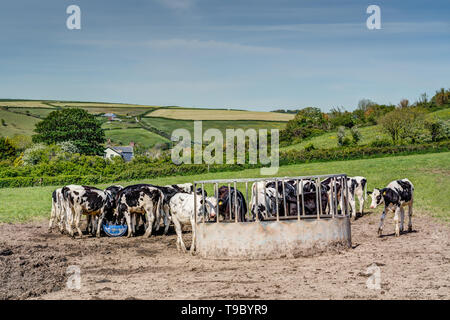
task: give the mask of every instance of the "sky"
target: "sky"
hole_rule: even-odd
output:
[[[375,1],[347,0],[202,0],[3,0],[0,5],[0,98],[41,99],[115,102],[154,105],[175,105],[188,107],[233,108],[266,111],[277,109],[295,109],[313,106],[326,111],[338,105],[353,111],[360,99],[367,98],[379,103],[397,103],[404,98],[414,101],[424,92],[431,96],[441,87],[450,88],[450,0]],[[77,4],[81,10],[81,30],[68,30],[66,8]],[[369,30],[366,25],[368,5],[378,5],[381,10],[381,29]]]

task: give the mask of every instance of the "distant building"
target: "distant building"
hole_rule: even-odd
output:
[[[104,154],[104,158],[107,159],[111,159],[116,156],[119,156],[123,158],[125,162],[131,161],[133,159],[134,155],[133,146],[109,146],[105,149]]]
[[[108,118],[109,121],[121,121],[121,119],[117,117],[117,115],[113,113],[107,113],[103,114],[103,116]]]

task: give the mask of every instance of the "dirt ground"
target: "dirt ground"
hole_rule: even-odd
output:
[[[157,235],[150,238],[96,238],[72,239],[55,231],[51,234],[47,234],[46,221],[27,224],[0,224],[0,299],[217,299],[450,299],[450,228],[437,222],[425,215],[413,217],[414,232],[400,235],[399,239],[393,236],[394,227],[392,217],[386,219],[384,237],[379,238],[376,233],[379,214],[367,214],[352,224],[352,236],[353,248],[329,252],[306,258],[247,261],[209,260],[177,252],[175,233],[168,236]],[[78,265],[81,271],[81,290],[68,289],[66,285],[67,277],[66,270],[69,265]],[[369,277],[368,268],[375,263],[380,269],[381,289],[369,289],[366,284]],[[190,232],[185,232],[184,239],[190,243]]]

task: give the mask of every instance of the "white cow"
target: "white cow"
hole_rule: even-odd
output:
[[[216,216],[216,199],[213,197],[207,197],[204,199],[198,195],[196,197],[196,212],[194,212],[194,195],[185,193],[177,193],[170,199],[169,203],[171,219],[174,224],[177,235],[177,249],[186,252],[186,248],[182,238],[182,226],[190,224],[192,228],[192,241],[190,249],[192,255],[195,249],[196,238],[196,234],[195,213],[197,216],[197,220],[201,222],[204,218],[209,219],[214,219]]]

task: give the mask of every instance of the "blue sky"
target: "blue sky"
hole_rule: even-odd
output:
[[[0,4],[0,98],[56,99],[222,108],[227,107],[266,111],[281,108],[300,108],[314,105],[326,111],[335,106],[343,106],[350,110],[354,109],[361,98],[368,98],[380,103],[396,103],[404,97],[414,101],[423,91],[432,96],[439,87],[450,87],[450,2],[446,0],[426,1],[390,1],[310,0],[130,0],[126,1],[98,0],[8,0]],[[66,9],[71,3],[81,7],[81,30],[67,30],[66,25]],[[381,7],[381,30],[367,30],[366,25],[366,9],[371,3]]]

